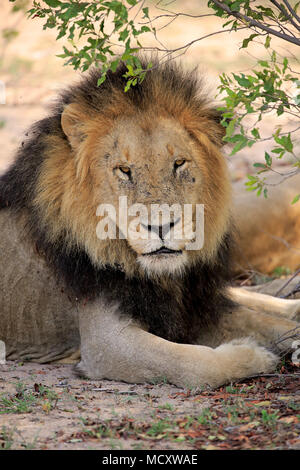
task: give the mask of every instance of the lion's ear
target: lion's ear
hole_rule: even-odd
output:
[[[71,103],[65,107],[62,113],[61,118],[61,126],[64,133],[67,137],[72,147],[75,149],[79,146],[80,142],[84,141],[85,135],[83,129],[84,123],[86,120],[86,116],[80,105],[75,103]]]

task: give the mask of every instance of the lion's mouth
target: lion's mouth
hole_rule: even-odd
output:
[[[143,254],[143,256],[166,255],[177,255],[182,254],[182,250],[173,250],[163,246],[157,250]]]

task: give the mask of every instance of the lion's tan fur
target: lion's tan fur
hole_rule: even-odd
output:
[[[83,106],[70,104],[65,110],[62,116],[62,125],[72,144],[72,148],[58,136],[47,137],[48,154],[42,166],[38,182],[38,189],[35,204],[49,230],[49,237],[54,241],[62,233],[67,230],[70,243],[76,243],[84,247],[96,264],[108,264],[120,263],[129,274],[135,270],[135,254],[123,240],[105,241],[100,242],[96,235],[96,226],[98,221],[96,216],[97,206],[101,203],[109,203],[118,206],[118,196],[125,193],[114,187],[102,156],[112,148],[112,137],[119,141],[122,153],[120,160],[127,159],[138,168],[143,168],[146,159],[156,160],[147,176],[147,197],[141,192],[136,194],[137,200],[132,199],[129,203],[188,203],[192,204],[201,203],[205,205],[205,244],[203,249],[197,253],[191,251],[188,255],[191,263],[197,257],[207,260],[212,259],[229,224],[231,193],[228,174],[224,159],[215,143],[208,139],[205,129],[214,127],[210,119],[195,123],[188,113],[173,112],[174,118],[166,118],[164,107],[137,115],[131,116],[131,109],[123,103],[118,109],[119,115],[108,106],[101,115],[88,116],[88,111]],[[189,194],[176,194],[166,201],[166,194],[160,193],[164,178],[172,164],[172,152],[181,133],[180,146],[184,146],[194,165],[196,174],[196,184],[188,186]],[[126,144],[122,146],[122,140],[127,133],[131,133],[132,141],[130,152]],[[144,143],[147,138],[155,140],[157,146],[145,150]],[[85,122],[79,129],[78,122]],[[218,126],[214,125],[217,134]],[[113,113],[114,119],[109,119]],[[85,138],[80,138],[81,133]]]
[[[101,292],[95,299],[78,302],[69,299],[67,293],[56,282],[44,260],[37,253],[24,232],[24,219],[31,208],[48,240],[54,246],[63,240],[63,248],[77,246],[89,256],[95,266],[120,264],[127,276],[145,276],[136,259],[145,252],[145,246],[135,244],[130,240],[99,241],[96,235],[97,209],[100,203],[118,204],[118,195],[128,194],[129,204],[139,202],[149,206],[152,202],[190,204],[200,203],[205,205],[205,246],[199,251],[185,253],[186,265],[191,266],[197,260],[214,263],[214,258],[231,224],[231,187],[225,160],[220,150],[223,131],[216,114],[207,104],[207,100],[197,100],[188,107],[179,88],[175,94],[158,70],[157,77],[148,83],[151,105],[139,110],[131,103],[126,94],[116,89],[107,94],[103,91],[101,110],[89,106],[79,93],[75,102],[67,103],[61,113],[61,122],[54,132],[43,133],[43,157],[35,184],[32,205],[16,214],[9,208],[0,211],[1,239],[0,275],[3,280],[3,293],[0,305],[0,339],[8,343],[8,358],[30,358],[41,362],[61,359],[73,354],[78,347],[80,330],[81,348],[80,372],[91,378],[104,378],[134,382],[148,381],[163,376],[169,381],[180,386],[203,385],[216,386],[249,375],[273,370],[278,360],[277,356],[268,350],[280,335],[297,326],[293,319],[299,311],[297,303],[289,319],[257,311],[242,307],[219,323],[217,327],[199,337],[196,344],[183,344],[152,334],[137,320],[125,314],[117,294],[112,301]],[[175,280],[163,275],[159,277],[159,286],[183,305],[180,275]],[[128,192],[118,170],[125,162],[135,170],[136,185]],[[177,178],[171,176],[175,156],[187,160],[188,171],[179,170]],[[247,222],[240,224],[241,234],[247,231]],[[291,339],[279,346],[290,347]],[[112,152],[117,142],[118,152]],[[171,69],[169,79],[176,72]]]
[[[234,192],[233,211],[238,234],[235,256],[236,272],[252,270],[271,275],[277,267],[288,268],[292,272],[300,267],[300,203],[292,204],[293,199],[300,191],[300,173],[276,186],[268,186],[268,198],[256,197],[254,193],[246,193],[244,183],[234,184]]]

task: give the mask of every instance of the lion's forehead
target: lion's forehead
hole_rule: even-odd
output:
[[[124,158],[129,162],[134,163],[136,160],[144,162],[145,166],[157,162],[158,157],[167,159],[192,153],[193,149],[192,141],[185,129],[175,119],[167,118],[158,118],[150,120],[142,117],[128,118],[123,118],[115,121],[114,125],[106,137],[106,144],[113,153]]]

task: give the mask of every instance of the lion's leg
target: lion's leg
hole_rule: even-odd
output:
[[[290,300],[277,298],[272,296],[255,292],[249,291],[245,289],[241,288],[230,288],[229,292],[232,299],[237,302],[241,305],[252,308],[256,310],[279,315],[283,316],[290,319],[296,319],[300,314],[300,300]]]
[[[77,350],[68,356],[64,358],[60,359],[54,362],[61,364],[77,364],[81,357],[81,354],[80,349],[77,349]]]
[[[285,351],[291,348],[294,340],[300,337],[300,324],[296,322],[283,317],[276,316],[260,311],[241,306],[229,314],[224,315],[221,319],[217,329],[209,332],[199,338],[199,342],[215,346],[224,342],[232,341],[235,338],[249,337],[254,339],[259,345],[271,348],[275,348],[279,351]]]
[[[277,363],[277,357],[270,352],[248,339],[222,345],[214,349],[204,346],[179,344],[168,341],[149,333],[127,318],[120,315],[117,304],[109,305],[102,301],[96,303],[87,305],[80,315],[81,355],[81,361],[77,367],[78,372],[90,378],[120,380],[132,383],[142,383],[164,378],[169,382],[179,386],[199,386],[208,384],[213,387],[264,371],[272,371]]]

